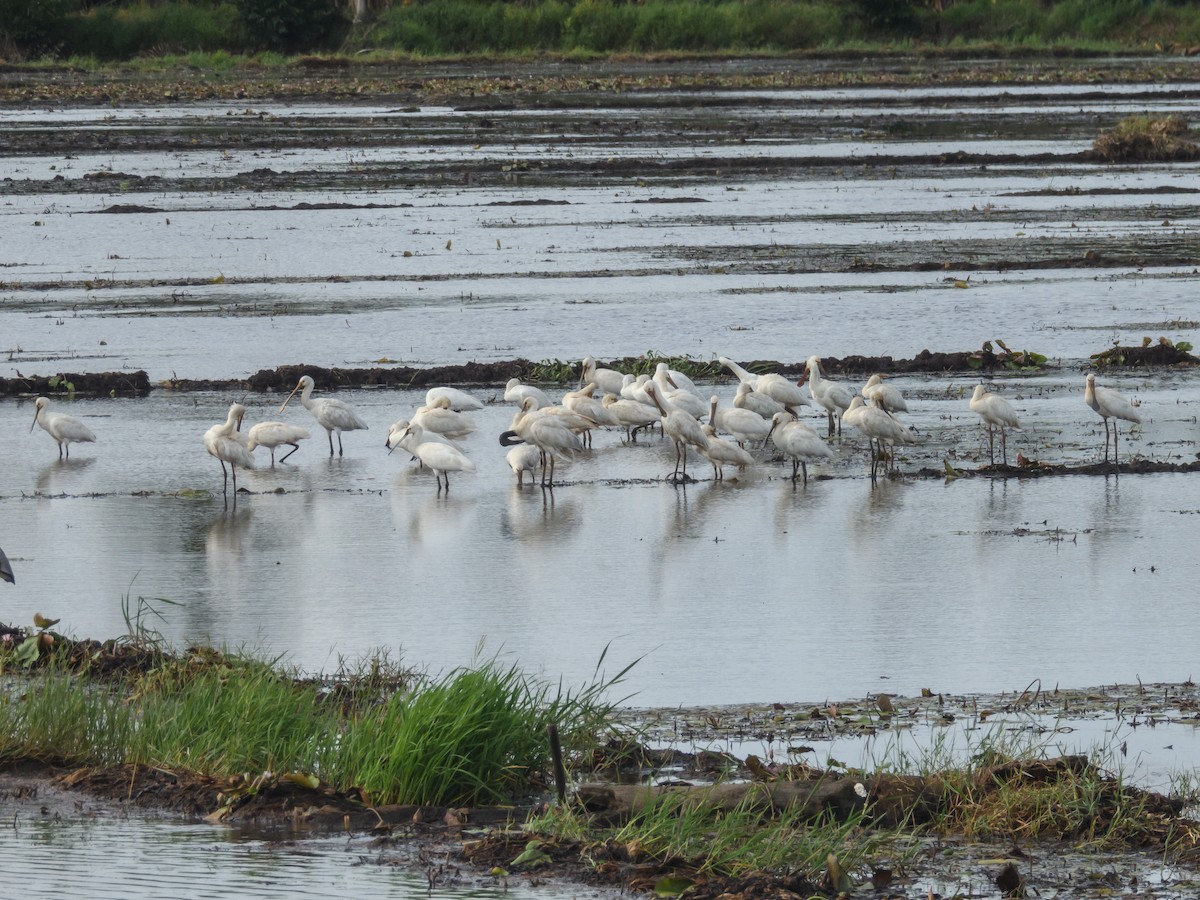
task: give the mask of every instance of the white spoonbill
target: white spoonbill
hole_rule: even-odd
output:
[[[598,400],[592,397],[597,385],[590,381],[583,389],[565,394],[562,400],[562,406],[570,411],[593,421],[598,426],[617,427],[621,424],[615,413],[610,411]],[[592,429],[590,428],[584,432],[586,445],[590,446],[592,442]]]
[[[450,398],[443,396],[437,396],[415,412],[410,421],[421,426],[426,433],[433,432],[451,438],[464,438],[476,430],[476,426],[469,416],[452,408]]]
[[[298,390],[301,392],[300,402],[327,432],[330,449],[330,456],[334,456],[332,438],[336,430],[338,437],[338,456],[342,455],[341,431],[363,430],[369,427],[350,406],[334,398],[324,398],[312,399],[311,395],[314,388],[314,381],[310,376],[304,375],[280,408],[281,413]]]
[[[734,408],[719,408],[719,398],[714,394],[710,399],[709,423],[734,437],[738,444],[758,441],[765,442],[771,431],[772,423],[758,414],[746,409]]]
[[[397,442],[403,445],[407,438],[411,438],[411,444],[407,447],[422,464],[434,472],[440,494],[444,482],[445,490],[449,489],[449,471],[475,472],[476,468],[472,461],[460,450],[448,443],[440,440],[429,440],[423,426],[411,422],[400,436]]]
[[[1142,423],[1142,418],[1133,404],[1117,391],[1095,385],[1095,373],[1089,373],[1086,378],[1084,399],[1087,405],[1103,418],[1106,432],[1105,461],[1108,462],[1109,430],[1108,418],[1121,419],[1138,424]],[[1113,461],[1118,464],[1118,423],[1114,421],[1112,427]]]
[[[719,362],[736,375],[741,382],[749,384],[754,391],[765,394],[790,409],[808,405],[808,401],[801,388],[805,378],[796,383],[777,373],[753,374],[729,358],[719,356]]]
[[[533,472],[538,468],[541,457],[541,452],[538,447],[532,444],[522,444],[513,445],[506,454],[506,461],[509,466],[518,477],[518,486],[523,486],[523,477],[525,472],[529,472],[533,482]]]
[[[710,423],[701,427],[706,437],[706,447],[701,452],[713,466],[715,481],[723,481],[723,467],[727,465],[737,465],[741,470],[754,463],[754,457],[746,450],[734,443],[723,439],[717,436],[716,430]]]
[[[688,477],[686,471],[688,445],[694,446],[702,454],[708,445],[707,438],[696,418],[686,411],[673,403],[661,397],[654,383],[648,383],[645,389],[660,411],[663,431],[673,439],[676,451],[676,462],[672,477],[672,483],[686,482]],[[682,474],[679,472],[682,459]]]
[[[625,427],[627,439],[635,443],[637,432],[658,423],[660,419],[660,415],[656,408],[633,400],[623,399],[611,393],[605,395],[602,402],[604,407],[617,418],[619,424]]]
[[[621,390],[619,393],[621,397],[653,408],[657,411],[656,406],[645,391],[645,385],[650,382],[651,376],[647,374],[636,376],[627,373]]]
[[[60,460],[64,456],[69,459],[69,444],[73,442],[92,442],[96,440],[95,434],[79,420],[68,415],[48,411],[50,400],[45,397],[38,397],[35,402],[35,416],[30,429],[31,433],[35,425],[39,425],[57,442]]]
[[[776,413],[785,411],[784,405],[765,394],[756,392],[748,382],[739,382],[732,404],[735,408],[744,409],[757,413],[760,417],[770,420]]]
[[[873,481],[876,477],[879,457],[884,457],[890,469],[894,462],[894,453],[889,456],[885,448],[885,444],[892,445],[899,443],[912,444],[918,440],[910,427],[901,422],[883,408],[878,399],[872,401],[873,405],[866,405],[862,398],[855,396],[843,419],[851,424],[868,437],[871,462],[871,477]]]
[[[900,391],[892,386],[883,384],[884,375],[879,374],[873,374],[861,390],[861,394],[866,401],[875,400],[880,407],[890,413],[909,411],[907,405]]]
[[[834,416],[838,417],[837,430],[841,434],[841,415],[849,406],[853,397],[853,392],[843,385],[823,378],[820,371],[820,357],[813,355],[806,361],[806,368],[809,374],[808,386],[813,400],[827,411],[828,427],[828,435],[833,436],[835,428]]]
[[[554,403],[549,396],[539,388],[522,383],[519,378],[514,377],[507,382],[504,397],[505,401],[519,404],[527,396],[534,397],[538,402],[538,406],[549,406]]]
[[[792,459],[792,482],[802,470],[803,480],[807,484],[807,461],[833,457],[833,453],[813,428],[800,421],[791,413],[785,411],[775,414],[772,420],[770,436],[773,443],[782,454]]]
[[[686,412],[697,420],[704,416],[708,413],[708,407],[701,398],[691,391],[681,387],[674,378],[666,363],[658,363],[652,380],[656,388],[656,393],[659,399],[673,405]]]
[[[583,442],[571,429],[563,417],[547,410],[534,408],[534,401],[528,397],[522,403],[509,431],[503,432],[499,439],[501,445],[509,447],[519,443],[533,444],[542,454],[541,483],[552,488],[556,459],[572,459],[575,452],[583,449]],[[547,480],[547,467],[550,471]]]
[[[994,427],[999,429],[1002,441],[1002,461],[1007,467],[1006,444],[1006,429],[1020,430],[1019,420],[1011,404],[996,393],[987,392],[984,384],[975,385],[973,396],[969,404],[971,409],[981,417],[987,428],[989,440],[989,450],[990,462],[994,466]]]
[[[252,452],[257,446],[266,446],[270,451],[272,468],[275,464],[275,449],[282,445],[291,446],[291,450],[280,458],[279,462],[282,463],[299,448],[298,441],[310,438],[310,432],[292,424],[276,421],[269,421],[256,424],[248,431],[246,448]]]
[[[230,406],[226,421],[212,426],[206,432],[203,439],[206,450],[212,456],[218,459],[223,473],[223,492],[227,497],[229,476],[224,464],[229,463],[236,498],[237,489],[236,478],[236,469],[239,465],[250,470],[256,466],[244,436],[239,433],[240,426],[246,410],[243,405],[235,403]]]
[[[15,584],[15,576],[10,563],[1,549],[0,551],[0,580]]]
[[[449,408],[457,412],[479,411],[484,408],[483,403],[471,395],[461,390],[451,387],[438,386],[428,389],[426,395],[426,406],[433,406],[437,400],[443,398],[449,401]]]
[[[624,382],[625,375],[617,370],[597,367],[597,362],[592,356],[587,356],[582,360],[580,386],[590,383],[595,383],[602,393],[610,393],[619,394]]]
[[[410,421],[406,419],[401,419],[391,425],[384,445],[391,453],[399,446],[412,453],[416,444],[409,430]],[[462,452],[462,447],[448,437],[432,431],[425,429],[422,436],[422,442],[442,442]]]

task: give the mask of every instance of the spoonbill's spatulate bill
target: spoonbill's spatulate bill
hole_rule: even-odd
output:
[[[296,387],[280,407],[281,413],[291,398],[300,390],[300,401],[326,431],[329,440],[330,456],[334,455],[332,438],[336,430],[338,437],[338,456],[343,455],[341,432],[367,429],[368,425],[350,406],[334,398],[324,398],[312,399],[312,394],[315,384],[310,376],[306,375],[301,377]]]

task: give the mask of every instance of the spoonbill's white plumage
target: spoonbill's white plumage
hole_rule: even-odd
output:
[[[433,432],[451,438],[465,437],[476,430],[476,425],[470,417],[453,409],[451,399],[445,396],[438,396],[424,406],[419,408],[410,419],[411,423],[419,425],[426,432]]]
[[[666,363],[658,363],[652,379],[658,398],[686,412],[697,420],[704,416],[708,413],[708,405],[693,392],[679,386]]]
[[[739,382],[732,404],[735,408],[744,409],[757,413],[761,417],[768,420],[772,418],[776,413],[785,411],[784,405],[765,394],[757,393],[748,382]]]
[[[304,375],[280,408],[281,413],[298,390],[301,392],[300,401],[326,431],[329,440],[330,456],[334,454],[332,436],[337,431],[338,439],[338,456],[343,455],[341,435],[342,431],[362,430],[369,428],[364,420],[347,404],[334,398],[323,398],[313,399],[311,395],[314,388],[314,381],[310,376]]]
[[[484,406],[482,402],[464,391],[451,387],[438,386],[428,389],[426,395],[426,406],[432,406],[440,399],[446,399],[449,403],[449,408],[457,412],[465,412],[482,410]]]
[[[507,382],[504,397],[505,401],[519,404],[526,397],[534,397],[538,402],[538,406],[549,406],[554,403],[549,396],[540,388],[522,383],[519,378],[514,377]]]
[[[247,434],[247,449],[252,451],[258,446],[269,447],[271,458],[271,466],[275,465],[275,449],[282,445],[291,446],[291,450],[280,458],[279,462],[282,463],[299,448],[298,441],[310,438],[309,431],[289,423],[274,421],[268,421],[255,424]]]
[[[523,477],[525,472],[529,472],[531,476],[531,482],[540,462],[541,452],[538,447],[532,444],[522,444],[513,445],[506,453],[506,462],[517,476],[519,486],[523,486]]]
[[[95,434],[79,420],[71,416],[49,411],[50,400],[45,397],[38,397],[35,402],[35,415],[30,431],[38,424],[58,443],[59,457],[69,458],[69,444],[73,442],[92,442],[96,440]]]
[[[899,390],[883,383],[884,376],[877,374],[873,374],[861,390],[861,394],[866,401],[874,401],[884,410],[891,413],[909,411],[906,402]]]
[[[602,401],[605,408],[616,417],[620,425],[626,428],[627,438],[632,441],[636,441],[636,435],[638,431],[658,423],[660,419],[660,414],[654,406],[644,404],[640,402],[621,398],[614,394],[606,394]]]
[[[700,451],[713,466],[714,474],[714,480],[723,480],[723,467],[727,465],[734,465],[744,469],[754,463],[754,457],[746,450],[734,443],[723,439],[718,436],[713,425],[707,424],[702,426],[702,430],[706,438],[706,447]]]
[[[850,389],[841,384],[823,378],[820,371],[820,358],[814,355],[807,360],[806,367],[809,375],[808,384],[812,398],[827,411],[828,427],[828,435],[833,436],[835,428],[835,416],[838,420],[837,431],[841,432],[841,415],[849,406],[854,395]]]
[[[536,446],[541,453],[541,480],[543,485],[552,487],[556,460],[573,458],[575,452],[583,449],[582,441],[569,426],[564,417],[544,409],[536,409],[532,398],[526,398],[514,418],[510,430],[500,434],[500,444],[507,447],[522,442]]]
[[[657,408],[645,390],[645,385],[651,381],[651,376],[647,374],[636,376],[627,373],[620,394],[621,398],[644,404],[652,408],[657,412]]]
[[[203,439],[206,451],[220,462],[223,474],[223,493],[227,495],[229,476],[231,471],[235,495],[237,491],[236,478],[236,470],[238,466],[249,469],[255,468],[253,457],[247,446],[246,438],[238,431],[247,408],[237,403],[230,405],[226,421],[212,426],[206,432]],[[227,462],[230,468],[228,472],[225,467]]]
[[[900,421],[883,408],[878,398],[872,400],[872,405],[866,404],[860,396],[855,396],[847,411],[843,416],[844,421],[848,422],[868,437],[871,460],[871,478],[875,478],[880,457],[887,459],[889,468],[894,462],[894,454],[888,455],[885,445],[893,446],[898,443],[911,444],[918,440],[911,428]]]
[[[758,414],[749,410],[735,407],[729,408],[719,408],[719,398],[714,394],[710,399],[709,423],[721,431],[731,435],[740,445],[746,442],[765,442],[771,430],[772,423]]]
[[[410,421],[406,419],[401,419],[391,425],[384,445],[390,453],[399,447],[405,449],[417,460],[413,448],[417,445],[409,429]],[[444,443],[462,452],[462,447],[448,437],[425,429],[422,435],[422,442],[439,442]]]
[[[672,477],[673,482],[687,481],[687,446],[691,446],[701,453],[707,448],[708,442],[701,426],[695,417],[672,402],[661,397],[655,384],[651,382],[646,385],[645,389],[660,411],[663,432],[672,438],[676,451],[676,462]]]
[[[13,570],[9,561],[2,550],[0,550],[0,580],[15,584],[15,576]]]
[[[813,429],[805,423],[800,421],[791,413],[785,411],[775,414],[772,420],[770,433],[771,441],[784,456],[792,458],[792,481],[795,481],[799,473],[803,471],[803,482],[807,484],[807,461],[833,457],[833,452]]]
[[[999,428],[1002,442],[1002,463],[1007,466],[1006,445],[1006,429],[1020,430],[1019,420],[1012,406],[1002,397],[995,393],[988,393],[983,383],[975,386],[973,394],[969,404],[971,409],[980,416],[987,428],[989,440],[989,451],[990,461],[994,466],[994,429]]]
[[[1094,373],[1089,373],[1086,378],[1084,399],[1087,405],[1103,418],[1106,433],[1105,452],[1105,461],[1108,462],[1108,450],[1110,438],[1108,418],[1121,419],[1137,424],[1142,422],[1141,416],[1134,405],[1117,391],[1096,385]],[[1115,420],[1112,426],[1113,462],[1118,463],[1118,426]]]
[[[582,360],[580,386],[590,383],[594,383],[602,394],[609,393],[619,394],[624,382],[624,374],[614,369],[602,368],[597,368],[597,361],[589,355]]]
[[[443,485],[448,492],[449,476],[450,471],[465,472],[476,472],[476,466],[463,452],[447,442],[440,440],[428,440],[424,427],[411,421],[398,439],[398,443],[405,444],[407,439],[412,439],[406,448],[426,467],[434,472],[440,493]]]
[[[562,400],[562,406],[570,411],[593,421],[599,426],[618,427],[621,423],[615,414],[605,407],[601,400],[597,400],[593,395],[597,385],[590,381],[583,389],[565,394]],[[586,443],[591,444],[591,428],[586,431]]]
[[[801,379],[799,383],[795,383],[783,376],[776,373],[753,374],[729,358],[719,356],[719,362],[736,375],[741,382],[749,384],[754,391],[765,394],[780,403],[786,408],[793,409],[808,405],[808,401],[801,387],[805,379]]]

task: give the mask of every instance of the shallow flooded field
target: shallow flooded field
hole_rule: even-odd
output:
[[[1195,340],[1199,320],[1196,164],[1099,165],[1085,154],[1097,134],[1131,112],[1196,114],[1200,82],[1146,84],[637,91],[615,94],[375,100],[363,105],[250,101],[75,108],[19,103],[0,107],[0,376],[145,369],[152,378],[236,379],[287,363],[326,367],[669,354],[750,360],[971,350],[994,339],[1050,357],[1046,373],[997,373],[993,385],[1015,405],[1025,430],[1010,436],[1009,456],[1080,467],[1101,457],[1104,428],[1081,398],[1088,357],[1117,343]],[[149,399],[53,399],[99,436],[60,462],[27,397],[0,402],[0,541],[18,577],[3,593],[13,623],[43,612],[75,636],[119,636],[141,597],[166,617],[142,620],[172,640],[246,647],[310,671],[332,672],[381,649],[411,665],[438,671],[497,653],[568,687],[638,662],[612,693],[636,708],[809,702],[886,693],[1018,691],[1039,677],[1043,687],[1186,680],[1196,673],[1194,473],[947,479],[920,470],[972,469],[987,462],[986,438],[966,402],[978,377],[932,373],[896,378],[922,442],[899,453],[899,478],[870,482],[865,441],[848,429],[802,485],[768,452],[746,474],[715,484],[706,463],[691,461],[697,484],[671,486],[671,444],[653,435],[627,446],[617,431],[600,433],[552,491],[516,486],[497,439],[514,412],[497,385],[471,388],[487,405],[463,446],[479,468],[439,494],[430,475],[383,446],[389,424],[422,404],[417,391],[337,391],[371,426],[344,436],[345,456],[329,458],[324,435],[295,402],[280,416],[281,395],[153,391]],[[1198,378],[1185,370],[1100,373],[1101,382],[1138,401],[1145,425],[1121,436],[1121,458],[1185,464],[1196,459]],[[314,432],[287,464],[239,473],[237,502],[221,498],[221,472],[200,439],[235,400],[249,406],[247,423],[283,417]],[[1153,755],[1155,772],[1195,766],[1194,740],[1180,754]],[[733,383],[703,385],[729,403]]]

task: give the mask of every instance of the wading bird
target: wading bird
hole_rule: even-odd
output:
[[[278,461],[282,463],[299,448],[298,441],[310,438],[310,434],[307,430],[291,424],[277,421],[269,421],[256,424],[248,431],[246,447],[251,452],[258,446],[265,446],[270,450],[272,468],[275,464],[275,449],[283,444],[292,448]]]
[[[425,466],[434,472],[437,481],[439,494],[442,489],[444,478],[444,487],[448,492],[449,484],[449,471],[475,472],[476,468],[472,461],[460,450],[449,443],[438,440],[429,440],[425,431],[420,424],[410,423],[399,436],[397,443],[405,446]],[[406,443],[406,438],[411,438],[411,443]]]
[[[754,463],[754,458],[749,452],[736,444],[718,437],[715,429],[710,423],[701,427],[706,437],[706,447],[700,451],[713,466],[714,474],[714,480],[719,481],[723,480],[723,467],[727,465],[735,465],[743,470]]]
[[[534,444],[518,444],[511,447],[506,454],[506,461],[509,466],[518,477],[518,485],[522,487],[524,473],[529,471],[531,478],[531,484],[533,480],[533,474],[540,464],[541,452]]]
[[[632,442],[636,442],[637,432],[660,422],[660,416],[656,408],[633,400],[623,399],[613,394],[606,394],[603,399],[603,406],[616,417],[620,425],[625,426],[627,439]]]
[[[855,396],[843,417],[844,421],[848,422],[868,437],[871,466],[871,479],[875,480],[877,473],[877,465],[880,458],[884,458],[890,468],[894,462],[894,453],[889,454],[884,446],[899,443],[916,443],[917,439],[911,428],[900,421],[884,409],[879,399],[874,399],[871,405],[866,405],[861,397]]]
[[[702,399],[693,391],[681,386],[669,368],[666,363],[658,363],[651,382],[656,386],[659,399],[675,406],[689,414],[697,420],[704,416],[708,413],[708,407]]]
[[[1121,419],[1137,424],[1142,423],[1142,418],[1133,404],[1117,391],[1095,385],[1095,373],[1089,373],[1086,378],[1084,399],[1087,405],[1103,418],[1106,432],[1105,453],[1105,461],[1108,462],[1109,432],[1109,418],[1116,420]],[[1113,461],[1118,464],[1118,423],[1114,421],[1112,427]]]
[[[861,390],[861,394],[865,400],[870,401],[874,400],[878,406],[887,412],[891,413],[908,411],[907,404],[900,391],[892,386],[883,384],[884,375],[878,374],[873,374]]]
[[[647,394],[655,403],[659,410],[664,433],[672,438],[676,451],[676,463],[671,479],[673,483],[686,482],[688,477],[686,470],[688,445],[692,446],[702,453],[708,446],[707,438],[700,424],[694,416],[660,396],[656,386],[651,382],[646,385],[645,390]]]
[[[522,383],[519,378],[514,377],[507,382],[504,397],[505,401],[519,404],[526,397],[534,397],[539,407],[552,405],[553,401],[545,392],[536,387]]]
[[[1006,429],[1020,430],[1020,425],[1014,409],[1006,400],[997,394],[987,392],[983,383],[975,386],[973,395],[970,401],[970,408],[980,416],[986,426],[989,439],[989,455],[991,464],[994,465],[994,427],[999,429],[1002,441],[1002,461],[1007,467],[1006,444]]]
[[[227,497],[229,476],[224,464],[229,463],[236,498],[237,487],[236,480],[236,467],[241,466],[248,469],[253,469],[255,464],[244,438],[239,432],[242,419],[246,411],[244,406],[235,403],[230,406],[226,422],[211,426],[206,432],[203,439],[206,451],[220,462],[223,474],[223,492]]]
[[[582,360],[580,386],[590,383],[596,384],[602,394],[610,393],[619,394],[624,380],[625,374],[613,369],[597,368],[597,361],[589,355]]]
[[[736,407],[728,408],[719,408],[719,398],[714,394],[710,399],[709,423],[722,431],[731,435],[741,447],[746,442],[765,442],[772,428],[772,423],[753,411]]]
[[[793,383],[785,377],[776,373],[756,375],[745,369],[729,358],[719,356],[719,362],[735,374],[742,383],[749,384],[755,392],[765,394],[780,403],[789,410],[808,405],[808,401],[801,388],[804,378],[797,383]]]
[[[812,398],[827,411],[828,427],[828,435],[833,436],[835,427],[835,415],[838,419],[837,432],[841,434],[841,415],[849,406],[853,397],[853,392],[842,384],[824,379],[820,371],[820,358],[814,355],[807,360],[806,366],[809,376],[808,385]]]
[[[427,397],[427,404],[417,410],[411,418],[411,422],[421,426],[425,432],[433,432],[451,438],[463,438],[476,430],[476,425],[467,414],[453,410],[450,398],[438,395],[431,400]]]
[[[803,483],[807,484],[807,461],[833,457],[833,452],[812,428],[805,423],[797,420],[793,414],[785,411],[775,414],[772,421],[770,436],[772,442],[781,453],[792,460],[792,482],[796,480],[798,474],[803,471]]]
[[[499,441],[502,446],[509,447],[521,443],[531,444],[539,449],[541,458],[541,482],[544,486],[553,487],[555,460],[573,458],[575,452],[583,449],[583,442],[571,429],[564,417],[549,410],[535,408],[535,400],[526,397],[512,422],[511,429],[500,434]]]
[[[0,550],[0,580],[15,584],[15,577],[10,563],[2,550]]]
[[[38,397],[35,402],[35,416],[30,429],[31,433],[35,425],[39,425],[58,443],[59,458],[69,458],[69,444],[73,442],[92,442],[96,440],[95,434],[79,420],[68,415],[48,411],[50,400],[45,397]]]
[[[784,405],[765,394],[757,393],[748,382],[739,382],[732,404],[735,408],[744,409],[757,413],[761,417],[767,420],[771,419],[776,413],[785,411]]]
[[[330,456],[334,456],[332,437],[336,430],[338,437],[338,456],[343,455],[341,431],[363,430],[369,427],[351,407],[339,400],[332,398],[319,398],[314,400],[311,396],[314,386],[314,381],[310,376],[304,375],[280,408],[281,413],[298,390],[301,392],[300,401],[326,431],[329,440]]]
[[[446,399],[449,403],[449,408],[457,412],[465,412],[482,410],[484,406],[482,402],[464,391],[451,387],[434,387],[427,390],[426,398],[426,406],[432,406],[440,399]]]

